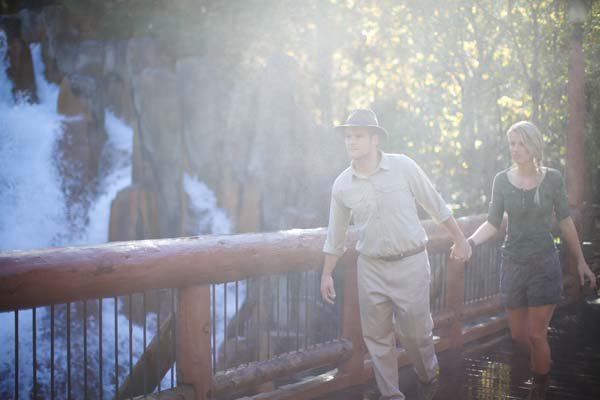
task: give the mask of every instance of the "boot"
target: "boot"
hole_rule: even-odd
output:
[[[439,380],[438,375],[428,382],[424,383],[419,380],[418,385],[418,400],[432,400],[434,397],[439,387]]]
[[[528,400],[544,400],[547,386],[548,376],[547,374],[534,374],[532,386],[529,393]]]

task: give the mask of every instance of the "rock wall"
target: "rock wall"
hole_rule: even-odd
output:
[[[21,27],[21,22],[19,18],[15,16],[0,16],[0,29],[5,32],[8,50],[7,54],[8,62],[7,75],[13,83],[13,96],[22,98],[31,101],[37,101],[36,87],[31,54],[26,42],[20,35]]]
[[[132,186],[119,193],[112,206],[110,240],[170,237],[202,233],[189,228],[194,217],[182,183],[184,175],[198,178],[215,192],[219,205],[229,216],[234,232],[261,231],[325,225],[331,182],[346,163],[339,139],[332,136],[331,130],[315,123],[301,73],[294,60],[288,56],[273,54],[262,69],[254,69],[222,59],[218,55],[186,52],[182,55],[169,49],[178,45],[160,37],[145,36],[122,39],[104,39],[97,36],[81,18],[75,19],[61,6],[51,6],[36,10],[22,10],[16,18],[20,25],[19,43],[41,42],[48,80],[60,83],[59,112],[76,118],[66,123],[65,135],[60,146],[61,170],[74,201],[80,201],[92,191],[99,174],[98,162],[106,137],[103,126],[103,111],[108,108],[134,128]]]

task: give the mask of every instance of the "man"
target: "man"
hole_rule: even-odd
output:
[[[372,359],[376,380],[382,399],[405,399],[398,386],[398,371],[394,324],[402,342],[412,361],[419,380],[419,395],[421,399],[432,399],[438,384],[438,364],[434,349],[432,332],[433,326],[429,303],[430,268],[425,246],[427,237],[417,215],[416,200],[434,220],[445,227],[454,241],[452,256],[465,261],[470,255],[471,249],[448,207],[420,167],[408,156],[396,154],[387,154],[379,150],[379,143],[389,135],[378,123],[375,112],[358,108],[351,113],[344,124],[335,128],[343,133],[346,149],[352,164],[338,176],[333,185],[327,239],[324,246],[325,259],[321,280],[321,293],[324,300],[333,304],[335,296],[332,274],[338,260],[345,250],[344,239],[351,217],[360,232],[356,248],[358,252],[358,293],[363,337]]]

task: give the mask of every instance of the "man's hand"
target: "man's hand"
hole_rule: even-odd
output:
[[[461,241],[455,242],[451,248],[451,252],[450,257],[459,261],[464,262],[468,261],[472,254],[472,249],[467,240],[463,237]]]
[[[451,216],[441,223],[446,229],[450,235],[454,243],[451,249],[450,258],[463,262],[466,262],[471,256],[472,250],[470,246],[465,238],[463,233],[459,226],[454,217]]]
[[[334,301],[336,296],[335,292],[333,279],[331,275],[323,274],[321,278],[321,284],[320,289],[323,300],[330,304],[334,304]]]

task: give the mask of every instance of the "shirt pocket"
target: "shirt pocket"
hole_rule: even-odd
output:
[[[349,189],[343,192],[343,201],[346,206],[351,209],[354,217],[355,222],[359,222],[363,221],[368,213],[369,209],[368,198],[364,190],[354,189]]]
[[[401,182],[395,182],[391,183],[381,184],[376,185],[377,197],[382,211],[391,212],[407,204],[407,202],[412,202],[412,194],[405,183]]]

